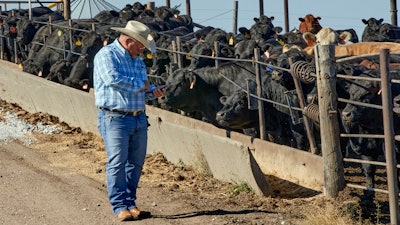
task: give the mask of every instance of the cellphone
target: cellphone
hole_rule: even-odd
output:
[[[169,85],[161,85],[156,87],[158,88],[156,89],[163,89],[167,87]]]
[[[146,91],[144,92],[149,93],[151,93],[158,88],[156,86],[151,84],[149,89]]]
[[[158,89],[162,89],[166,87],[167,87],[167,85],[163,85],[157,86],[151,84],[149,90],[146,91],[146,93],[151,93],[155,90]]]

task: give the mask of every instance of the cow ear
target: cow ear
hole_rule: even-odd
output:
[[[196,77],[193,72],[190,72],[189,74],[189,78],[188,76],[190,83],[190,89],[193,89],[196,82]]]
[[[282,32],[283,30],[283,28],[279,26],[273,28],[274,32],[278,34]]]
[[[305,22],[305,19],[303,18],[299,18],[300,23],[301,22]]]
[[[227,96],[221,96],[219,100],[220,102],[220,103],[224,104],[226,102],[227,98]]]

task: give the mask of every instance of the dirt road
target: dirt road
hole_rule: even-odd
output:
[[[66,225],[80,225],[121,224],[112,213],[107,196],[105,177],[106,154],[101,138],[93,134],[80,132],[80,128],[72,128],[52,116],[40,113],[30,114],[15,105],[0,101],[0,225],[11,225]],[[137,204],[142,210],[150,211],[154,217],[145,220],[126,222],[122,224],[156,225],[301,225],[311,215],[320,219],[307,224],[329,225],[350,224],[347,219],[343,224],[337,221],[343,211],[353,210],[352,218],[359,218],[357,209],[360,192],[347,188],[335,199],[327,199],[320,193],[272,176],[265,176],[273,192],[273,196],[258,196],[245,186],[216,180],[211,175],[199,173],[187,166],[171,164],[160,152],[147,156],[139,186]],[[379,213],[376,217],[382,222],[388,218],[387,196],[378,196]],[[347,175],[357,174],[347,178],[354,182],[364,179],[360,168],[349,168]],[[368,219],[377,212],[373,210],[365,215]],[[326,223],[322,223],[330,215],[334,216]],[[373,224],[360,222],[359,224]],[[331,213],[329,209],[335,209]]]
[[[105,185],[88,177],[78,174],[72,170],[53,166],[46,156],[41,153],[17,143],[0,143],[0,190],[1,196],[0,211],[0,224],[15,225],[27,224],[31,225],[56,224],[81,225],[120,224],[115,218],[108,203]],[[238,206],[235,209],[218,207],[217,199],[197,199],[201,196],[191,196],[183,194],[178,194],[176,189],[173,194],[163,191],[162,187],[154,188],[145,184],[138,189],[139,203],[142,208],[152,211],[154,218],[138,221],[126,222],[122,224],[161,224],[186,224],[281,224],[286,220],[278,213]],[[198,202],[189,202],[194,199]],[[200,205],[205,206],[200,209]]]

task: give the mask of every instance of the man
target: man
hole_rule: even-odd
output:
[[[94,59],[94,83],[95,103],[98,108],[98,128],[104,142],[107,154],[106,176],[109,200],[113,211],[119,220],[123,221],[139,219],[150,217],[150,212],[140,211],[136,205],[136,191],[145,159],[147,144],[147,118],[145,112],[145,93],[150,87],[147,76],[145,63],[138,57],[146,48],[153,53],[155,52],[155,43],[148,27],[138,21],[129,21],[124,28],[110,28],[121,33],[115,41],[99,50]],[[157,98],[165,95],[165,89],[156,88],[152,93]]]

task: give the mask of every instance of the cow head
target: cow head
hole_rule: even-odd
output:
[[[223,106],[221,110],[217,112],[216,117],[217,122],[222,126],[226,128],[235,129],[244,129],[253,127],[257,126],[258,118],[258,112],[257,108],[251,109],[249,108],[249,104],[248,97],[247,93],[241,90],[235,92],[229,96],[223,96],[219,99]]]
[[[381,110],[359,105],[355,104],[348,103],[342,111],[341,117],[345,129],[349,131],[359,126],[363,126],[369,128],[375,128],[380,125],[376,122],[382,120]],[[349,85],[347,90],[351,101],[373,104],[381,104],[380,87],[380,83],[376,81],[362,80],[355,80]]]
[[[314,34],[318,33],[322,28],[322,27],[319,22],[321,19],[321,17],[315,17],[311,14],[307,14],[304,18],[299,18],[300,23],[299,28],[299,30],[301,33],[310,32]]]
[[[380,25],[381,25],[384,20],[384,19],[369,18],[368,20],[364,19],[362,19],[362,22],[366,25],[371,29],[375,30],[379,30]]]

